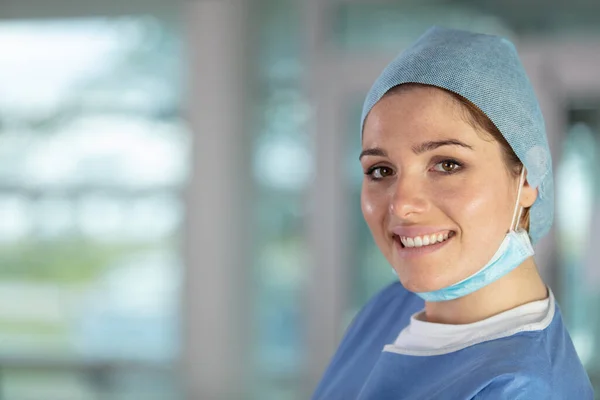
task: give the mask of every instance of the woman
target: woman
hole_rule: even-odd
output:
[[[377,244],[401,281],[384,289],[365,306],[352,323],[312,399],[593,399],[591,384],[577,356],[553,296],[540,277],[534,261],[532,245],[549,231],[553,217],[553,186],[551,160],[542,116],[535,96],[512,43],[499,37],[433,27],[383,71],[367,96],[363,110],[361,163],[365,173],[361,199],[363,213]]]

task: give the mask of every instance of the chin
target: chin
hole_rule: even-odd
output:
[[[434,288],[430,283],[425,280],[406,277],[399,273],[399,279],[404,288],[411,292],[415,293],[426,292],[437,290],[437,288]]]
[[[427,274],[421,274],[401,273],[397,267],[395,270],[403,287],[409,291],[415,293],[429,292],[439,290],[443,288],[451,285],[452,283],[440,282],[439,275],[436,280],[436,278]]]

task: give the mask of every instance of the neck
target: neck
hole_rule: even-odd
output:
[[[428,322],[451,324],[466,324],[476,322],[530,302],[544,299],[548,297],[547,288],[540,276],[532,256],[518,267],[500,279],[466,296],[454,300],[438,302],[425,302],[425,317]]]

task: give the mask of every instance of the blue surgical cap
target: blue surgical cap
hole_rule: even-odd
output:
[[[386,67],[371,88],[364,103],[361,121],[361,136],[365,119],[374,105],[393,87],[406,83],[417,83],[439,87],[457,93],[473,103],[488,116],[505,138],[526,168],[528,181],[531,186],[538,189],[538,196],[530,211],[529,234],[534,244],[547,233],[552,225],[554,210],[554,199],[552,165],[543,117],[535,94],[514,46],[509,40],[501,37],[438,27],[432,27],[412,45]]]

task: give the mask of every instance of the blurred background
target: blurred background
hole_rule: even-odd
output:
[[[381,1],[317,0],[104,0],[0,0],[0,400],[205,400],[222,399],[301,400],[309,397],[350,320],[369,297],[395,278],[374,244],[360,213],[359,120],[363,97],[384,66],[433,24],[504,35],[514,41],[535,88],[545,116],[555,169],[556,219],[552,233],[536,246],[538,265],[560,303],[575,345],[596,389],[600,392],[600,236],[592,229],[600,224],[599,144],[600,140],[600,2],[575,0],[547,4],[540,0]]]

